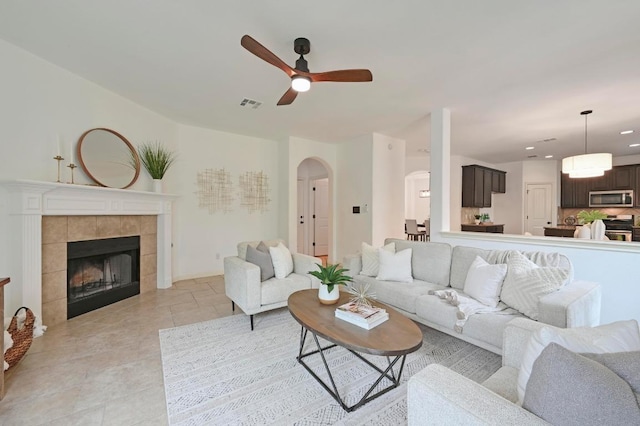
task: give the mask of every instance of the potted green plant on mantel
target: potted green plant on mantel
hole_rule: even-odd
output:
[[[321,303],[327,305],[336,303],[339,298],[339,285],[345,285],[353,279],[344,273],[349,270],[340,268],[338,264],[328,264],[324,266],[320,264],[316,264],[320,270],[316,271],[309,271],[308,273],[319,279],[321,282],[319,289],[318,296]]]
[[[176,156],[174,152],[169,150],[158,142],[154,143],[146,143],[139,146],[137,150],[140,158],[140,160],[147,171],[154,181],[154,192],[162,192],[162,180],[171,165],[175,162]]]
[[[573,237],[588,239],[602,240],[606,238],[604,236],[605,232],[605,226],[601,219],[607,218],[608,215],[598,210],[589,210],[591,211],[582,210],[577,215],[579,222],[583,225],[577,227]]]

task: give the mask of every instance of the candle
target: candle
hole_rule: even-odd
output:
[[[72,142],[69,143],[70,159],[70,163],[73,164],[74,164],[74,159],[73,144]]]
[[[61,156],[61,143],[60,136],[61,135],[57,134],[57,156]]]

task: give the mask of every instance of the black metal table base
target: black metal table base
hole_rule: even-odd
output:
[[[299,352],[297,359],[305,368],[341,406],[346,412],[351,412],[359,408],[363,405],[395,388],[399,385],[406,357],[406,354],[397,356],[392,359],[388,356],[386,357],[388,364],[387,368],[383,370],[353,350],[346,349],[381,374],[379,377],[365,393],[357,403],[351,406],[346,405],[340,396],[323,351],[338,346],[334,344],[324,347],[321,346],[315,333],[311,332],[316,345],[318,349],[303,354],[304,345],[307,335],[308,330],[302,327],[301,331]],[[303,359],[314,354],[320,354],[322,360],[330,381],[331,387],[324,381],[307,365]],[[372,393],[384,378],[389,380],[391,384],[383,389],[375,393]],[[397,378],[394,372],[394,366],[401,360]]]

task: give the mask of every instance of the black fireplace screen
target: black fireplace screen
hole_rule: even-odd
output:
[[[75,242],[68,243],[67,250],[67,305],[68,319],[133,296],[140,293],[139,276],[139,236]]]

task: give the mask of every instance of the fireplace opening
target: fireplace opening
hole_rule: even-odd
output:
[[[67,319],[69,319],[133,296],[140,293],[140,273],[139,269],[140,253],[140,236],[73,242],[67,243]]]

